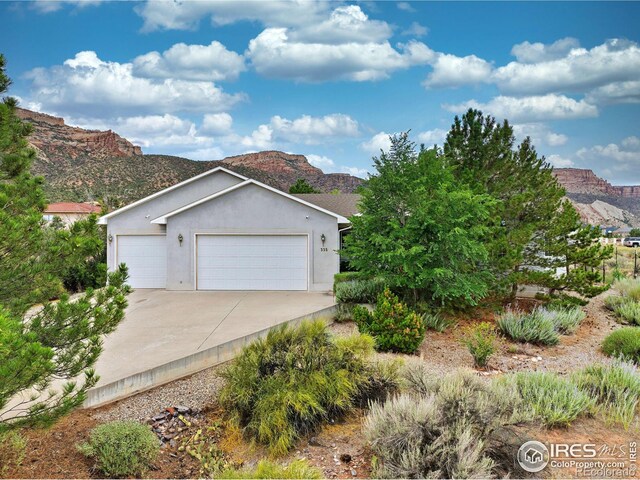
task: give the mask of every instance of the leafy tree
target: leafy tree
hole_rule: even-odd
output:
[[[298,194],[317,193],[321,193],[315,189],[303,178],[299,178],[289,189],[289,194]]]
[[[412,295],[414,301],[423,298],[443,304],[471,305],[487,294],[490,277],[484,265],[489,257],[482,240],[488,232],[489,214],[495,203],[488,195],[474,192],[462,182],[458,181],[435,149],[416,152],[406,133],[392,138],[391,150],[373,159],[378,173],[371,176],[361,193],[360,216],[352,217],[352,232],[345,240],[345,254],[356,269],[366,274],[382,277],[392,289],[404,291]]]
[[[634,228],[630,230],[629,235],[631,237],[640,237],[640,228]]]
[[[613,252],[613,245],[603,245],[599,244],[600,231],[598,227],[583,224],[579,215],[569,200],[564,200],[559,210],[547,225],[546,229],[540,233],[539,238],[529,245],[544,270],[531,272],[531,276],[536,283],[549,288],[552,294],[559,292],[572,291],[588,297],[592,297],[606,290],[608,286],[603,282],[601,269],[603,261],[611,257]]]
[[[92,238],[83,238],[83,226],[77,231],[72,230],[63,234],[46,228],[42,219],[46,202],[42,189],[42,179],[31,175],[30,166],[35,154],[26,141],[31,127],[21,122],[15,114],[16,101],[5,97],[0,104],[0,430],[20,423],[46,423],[65,413],[82,402],[87,390],[95,384],[97,377],[91,368],[95,363],[101,350],[101,336],[111,332],[123,318],[129,288],[125,283],[127,269],[123,267],[110,275],[109,286],[99,291],[90,290],[74,302],[62,293],[61,268],[79,252],[85,251],[84,242],[93,243]],[[4,93],[10,82],[4,72],[5,58],[0,54],[0,94]],[[62,294],[60,301],[27,311],[35,304],[44,302],[58,294]],[[79,383],[77,378],[84,373],[84,380]]]

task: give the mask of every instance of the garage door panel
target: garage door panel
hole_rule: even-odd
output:
[[[128,268],[129,276],[128,283],[134,288],[166,288],[166,271],[167,267],[166,250],[166,237],[158,235],[126,235],[117,237],[117,264],[126,263]]]
[[[279,235],[264,236],[240,235],[198,235],[197,269],[198,289],[207,290],[307,290],[307,237]]]

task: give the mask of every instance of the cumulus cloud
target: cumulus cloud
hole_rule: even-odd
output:
[[[605,145],[597,145],[587,148],[582,148],[576,152],[576,156],[584,162],[601,166],[606,165],[610,173],[610,180],[630,184],[640,182],[640,139],[636,136],[633,136],[623,139],[620,144],[612,143]]]
[[[187,80],[206,81],[217,81],[234,80],[246,69],[243,57],[235,52],[227,50],[219,41],[213,41],[208,45],[189,45],[182,43],[176,44],[161,54],[155,51],[134,58],[132,71],[137,77],[156,78],[178,78]]]
[[[552,154],[545,158],[553,167],[560,168],[567,168],[574,167],[575,163],[570,159],[556,154]]]
[[[94,51],[84,51],[76,54],[74,58],[66,60],[63,65],[59,65],[48,68],[36,68],[26,75],[32,81],[30,101],[41,104],[43,109],[69,115],[82,115],[100,117],[134,114],[171,113],[182,111],[224,111],[246,98],[244,94],[227,94],[220,88],[209,82],[183,80],[170,78],[159,80],[138,77],[134,75],[132,63],[102,61]]]
[[[417,138],[418,142],[423,143],[425,147],[429,148],[436,144],[443,145],[447,135],[448,131],[440,128],[430,130],[418,133]]]
[[[357,167],[342,166],[338,165],[329,157],[312,154],[307,154],[306,157],[311,165],[321,169],[325,173],[345,173],[362,178],[366,178],[368,175],[368,170]]]
[[[414,7],[408,2],[398,2],[396,5],[398,9],[409,12],[414,12],[416,11]]]
[[[526,61],[540,58],[539,62],[533,63],[512,62],[495,70],[492,78],[502,92],[520,94],[539,94],[555,92],[583,92],[617,82],[636,81],[640,70],[640,48],[636,42],[620,39],[612,39],[589,50],[582,48],[571,48],[560,58],[544,59],[550,56],[548,52],[549,48],[542,47],[543,53],[536,57],[532,52],[530,46],[524,48]],[[564,45],[565,51],[568,45]]]
[[[540,123],[523,123],[512,125],[516,137],[518,141],[522,141],[526,136],[530,137],[534,145],[537,146],[544,145],[554,147],[563,145],[568,141],[568,137],[566,135],[554,132],[546,124]]]
[[[423,84],[426,88],[456,87],[468,84],[473,84],[485,82],[489,82],[492,70],[492,65],[488,62],[474,55],[470,55],[463,57],[459,57],[454,55],[440,53],[435,57],[435,61],[431,63],[433,70],[427,77]]]
[[[32,8],[39,13],[45,14],[57,11],[61,9],[65,6],[71,6],[77,8],[84,8],[90,6],[95,6],[101,4],[103,0],[39,0],[31,3],[31,8]]]
[[[390,134],[382,131],[374,135],[367,141],[361,143],[360,146],[363,150],[373,155],[379,155],[381,150],[386,152],[390,150],[391,145]]]
[[[617,82],[599,87],[589,92],[586,97],[587,101],[598,104],[634,103],[640,103],[640,81],[627,81],[623,82]]]
[[[420,24],[414,21],[408,28],[402,31],[402,35],[418,37],[422,37],[427,35],[429,31],[427,27]]]
[[[314,117],[307,115],[291,120],[276,115],[271,118],[269,124],[260,125],[249,137],[245,137],[245,144],[255,144],[272,145],[272,142],[280,141],[310,145],[324,143],[329,141],[359,136],[359,127],[358,122],[347,115],[341,114],[331,114],[321,117]]]
[[[306,25],[319,23],[324,15],[330,7],[329,2],[317,0],[271,1],[233,0],[202,0],[190,2],[164,1],[149,0],[136,9],[137,13],[143,18],[144,22],[143,30],[148,31],[160,29],[175,29],[184,30],[196,28],[202,18],[209,18],[213,25],[225,25],[241,21],[259,22],[265,25],[291,26]]]
[[[458,114],[470,108],[479,109],[500,119],[505,118],[513,122],[532,122],[548,120],[571,119],[597,117],[598,113],[597,107],[588,103],[584,100],[576,100],[562,95],[546,94],[548,95],[521,97],[498,96],[486,103],[482,103],[472,100],[456,105],[446,104],[442,107],[451,112]]]
[[[512,55],[516,57],[519,62],[524,63],[538,63],[563,58],[573,50],[580,46],[577,39],[570,37],[566,37],[550,44],[544,44],[539,42],[531,43],[527,41],[513,46],[511,51]]]
[[[230,133],[232,128],[233,119],[227,112],[221,112],[223,113],[209,114],[205,114],[201,126],[201,131],[216,136],[218,136]]]

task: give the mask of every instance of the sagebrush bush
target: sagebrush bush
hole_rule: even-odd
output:
[[[605,306],[608,310],[613,311],[615,312],[616,308],[622,304],[626,303],[629,301],[625,297],[616,295],[609,295],[609,296],[605,298],[604,302]]]
[[[562,334],[570,334],[575,333],[582,321],[585,319],[586,315],[582,309],[578,307],[561,308],[557,307],[552,309],[546,308],[538,308],[538,314],[549,317],[554,324],[556,331]]]
[[[627,301],[622,303],[615,307],[614,312],[623,322],[633,325],[637,325],[640,326],[640,302],[627,300]]]
[[[637,302],[640,302],[640,279],[625,278],[614,283],[613,288],[617,290],[622,296],[630,299]]]
[[[494,433],[505,426],[522,420],[521,405],[517,392],[512,385],[496,385],[481,380],[471,372],[461,371],[427,382],[419,382],[420,386],[413,394],[405,393],[392,398],[385,403],[372,405],[364,425],[365,435],[378,461],[373,473],[376,478],[489,478],[493,476],[496,463],[490,455],[494,455],[492,441]],[[427,378],[428,372],[417,362],[411,362],[408,369],[415,378]],[[513,458],[510,453],[503,458]]]
[[[330,336],[323,321],[302,322],[297,328],[285,325],[271,330],[265,338],[256,341],[244,348],[242,352],[223,372],[226,383],[220,394],[220,402],[248,436],[267,446],[272,454],[285,454],[299,437],[313,431],[321,422],[347,411],[357,402],[363,401],[365,396],[383,396],[378,392],[372,391],[376,385],[386,385],[390,379],[381,380],[380,369],[370,361],[375,341],[369,335],[356,335],[346,338],[334,338]]]
[[[498,327],[502,333],[514,340],[522,342],[547,345],[555,345],[559,342],[559,338],[554,321],[548,316],[540,314],[540,309],[534,309],[531,313],[527,313],[510,310],[501,315],[498,319],[497,323]]]
[[[360,332],[374,336],[377,350],[405,353],[414,353],[420,346],[425,336],[426,328],[424,317],[411,310],[394,295],[388,288],[378,296],[376,307],[372,313],[363,307],[355,307],[353,315]]]
[[[334,315],[334,319],[337,323],[341,323],[348,322],[353,320],[353,310],[355,306],[354,304],[349,304],[346,303],[342,304],[336,304],[336,311]]]
[[[640,365],[640,327],[630,327],[624,327],[614,331],[605,338],[602,344],[602,351],[608,356],[622,358]]]
[[[336,286],[340,283],[356,280],[363,278],[363,275],[359,272],[341,272],[334,275],[333,292],[335,296],[336,290]]]
[[[215,478],[222,479],[299,479],[318,479],[323,478],[322,472],[318,469],[312,466],[305,460],[296,460],[287,465],[283,465],[267,460],[261,460],[254,468],[236,469],[226,469],[215,475]]]
[[[480,367],[486,367],[489,358],[496,350],[498,342],[498,338],[495,331],[495,327],[491,324],[487,322],[482,322],[477,324],[469,326],[463,330],[461,341],[468,349],[473,357],[475,366]]]
[[[541,421],[547,426],[567,426],[580,415],[589,412],[594,403],[588,395],[571,382],[552,373],[542,372],[519,372],[508,377],[503,381],[515,384],[527,408]]]
[[[573,373],[571,379],[576,386],[592,398],[596,405],[596,410],[608,421],[621,424],[628,429],[634,420],[640,398],[640,374],[634,364],[619,360],[615,360],[610,364],[595,364]]]
[[[158,439],[148,426],[132,421],[117,421],[100,425],[92,430],[88,442],[78,446],[79,450],[86,456],[94,459],[97,468],[104,476],[113,478],[130,477],[140,477],[146,472],[158,455],[160,446]]]
[[[353,280],[337,283],[335,286],[335,295],[337,303],[374,303],[379,295],[385,288],[384,280],[377,278],[371,279],[363,279]]]

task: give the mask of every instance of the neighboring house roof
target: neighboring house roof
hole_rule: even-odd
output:
[[[242,180],[247,180],[247,178],[237,173],[222,167],[218,167],[193,177],[169,187],[155,193],[123,207],[101,217],[98,222],[100,224],[106,224],[108,219],[139,205],[165,194],[182,186],[188,184],[211,174],[221,171],[234,176]]]
[[[631,227],[625,226],[623,227],[618,228],[611,233],[629,233],[632,229]]]
[[[183,212],[197,206],[236,190],[240,189],[249,185],[254,185],[265,189],[284,197],[322,212],[328,215],[335,217],[339,223],[350,223],[347,218],[332,211],[323,208],[319,206],[296,197],[252,179],[248,179],[242,182],[204,198],[163,215],[151,221],[152,224],[166,224],[168,218]]]
[[[101,213],[101,208],[100,206],[89,203],[61,202],[49,204],[43,213],[50,214],[82,214]]]
[[[358,194],[331,194],[321,193],[319,194],[296,194],[295,196],[300,199],[316,205],[327,210],[331,211],[348,218],[359,213],[358,206],[361,196]]]

